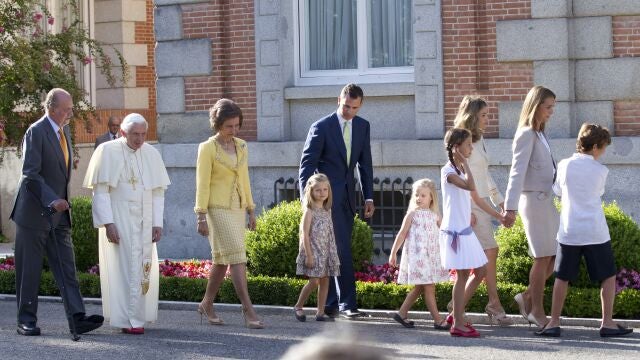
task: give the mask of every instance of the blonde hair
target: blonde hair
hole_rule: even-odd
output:
[[[484,131],[479,128],[479,122],[478,115],[481,110],[488,106],[487,102],[482,98],[477,96],[465,95],[459,106],[458,112],[454,120],[454,127],[468,129],[472,135],[472,142],[477,142],[481,137]]]
[[[332,206],[332,192],[330,182],[327,176],[321,173],[317,173],[310,177],[307,182],[305,187],[304,192],[302,203],[304,209],[310,209],[314,200],[312,194],[313,189],[319,184],[324,183],[328,184],[328,198],[324,202],[322,207],[326,210],[330,210]]]
[[[528,93],[526,97],[521,111],[518,125],[518,129],[522,127],[528,126],[532,128],[536,131],[544,131],[545,127],[545,123],[541,123],[535,116],[539,106],[549,98],[555,99],[556,95],[549,89],[542,86],[533,86]]]
[[[416,201],[417,193],[419,189],[429,189],[431,196],[431,202],[429,206],[430,210],[439,215],[439,207],[436,187],[435,182],[427,178],[417,180],[417,181],[413,183],[412,188],[412,192],[409,206],[407,210],[414,210],[418,208]]]

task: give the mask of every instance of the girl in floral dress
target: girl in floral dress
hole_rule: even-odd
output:
[[[305,321],[306,317],[303,310],[304,304],[312,292],[318,287],[316,321],[327,321],[332,319],[324,315],[324,307],[326,302],[329,286],[329,277],[340,276],[340,265],[335,242],[335,238],[331,215],[332,195],[329,180],[324,174],[314,174],[307,182],[304,193],[303,202],[303,214],[300,226],[300,236],[299,253],[296,261],[297,265],[297,274],[309,276],[309,282],[304,286],[294,307],[296,320]]]
[[[435,283],[448,280],[448,271],[442,267],[440,258],[439,241],[439,230],[440,220],[435,183],[428,179],[420,179],[413,184],[410,204],[400,230],[395,239],[388,262],[395,267],[397,252],[404,242],[397,283],[415,285],[413,289],[409,292],[399,311],[392,318],[407,328],[415,327],[413,321],[407,320],[408,312],[421,294],[434,320],[434,328],[440,330],[448,330],[449,326],[439,313],[435,295]]]

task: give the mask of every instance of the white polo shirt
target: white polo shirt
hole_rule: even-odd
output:
[[[604,192],[608,169],[597,161],[590,155],[575,152],[572,157],[563,160],[558,164],[556,181],[553,186],[554,192],[561,197],[562,208],[560,218],[560,225],[557,235],[557,242],[568,245],[588,245],[605,243],[611,239],[603,210],[601,197]]]

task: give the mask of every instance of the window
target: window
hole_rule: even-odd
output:
[[[342,84],[347,81],[368,82],[413,82],[413,51],[412,0],[298,0],[298,18],[297,75],[298,85]]]

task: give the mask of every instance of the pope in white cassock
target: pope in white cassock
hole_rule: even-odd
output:
[[[163,225],[164,191],[170,183],[161,155],[155,148],[145,142],[148,126],[147,122],[141,115],[133,113],[126,116],[121,123],[121,138],[99,145],[93,154],[88,167],[83,186],[92,190],[93,196],[92,210],[94,227],[99,228],[99,258],[101,287],[104,318],[109,320],[111,326],[121,328],[123,332],[131,334],[143,334],[145,322],[154,322],[157,318],[159,286],[159,267],[155,242],[160,240]]]

